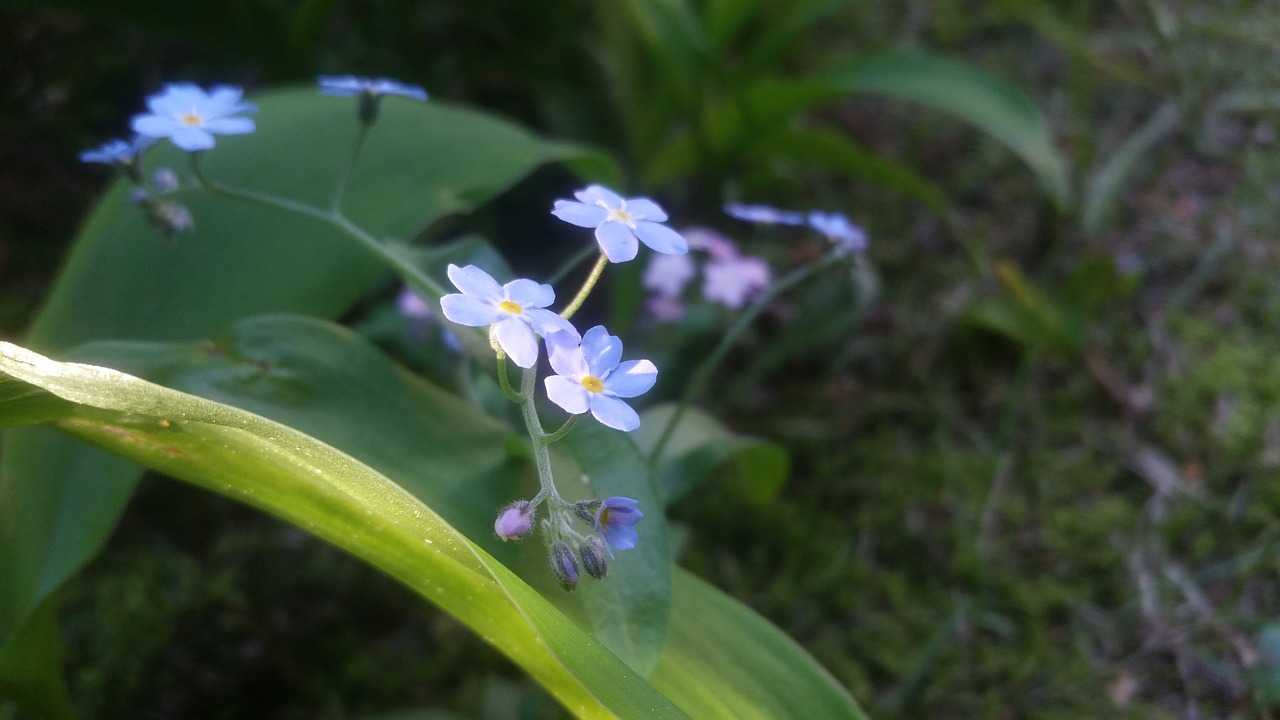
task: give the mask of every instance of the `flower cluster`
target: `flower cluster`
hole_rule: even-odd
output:
[[[548,519],[543,521],[553,572],[567,590],[576,586],[580,571],[602,579],[614,550],[632,549],[639,538],[634,527],[643,516],[636,500],[624,497],[569,503],[560,498],[552,480],[546,446],[564,436],[579,416],[589,413],[608,428],[629,432],[638,429],[641,417],[625,400],[644,394],[656,384],[657,369],[650,360],[622,360],[623,342],[599,324],[581,335],[568,319],[585,299],[608,262],[624,262],[636,258],[640,244],[673,257],[689,252],[687,239],[664,225],[668,214],[649,198],[626,198],[601,185],[591,185],[574,193],[575,200],[556,200],[551,213],[570,224],[592,229],[602,254],[581,291],[561,314],[549,309],[557,297],[552,286],[521,278],[502,284],[476,265],[448,265],[447,276],[459,292],[440,297],[440,311],[451,323],[486,329],[501,366],[500,381],[509,397],[520,404],[535,449],[542,490],[531,500],[520,500],[502,509],[495,520],[494,533],[503,540],[518,539],[533,531],[538,507],[549,500]],[[218,136],[254,133],[256,107],[243,99],[243,89],[222,84],[207,90],[191,83],[174,83],[146,99],[147,111],[132,118],[133,138],[109,142],[80,154],[83,162],[107,164],[121,169],[135,186],[131,197],[167,235],[193,227],[188,209],[164,197],[181,190],[183,182],[173,170],[160,169],[148,185],[142,166],[142,155],[151,145],[164,140],[191,154],[193,179],[196,186],[220,195],[297,210],[301,204],[235,189],[206,179],[198,163],[199,153],[215,148]],[[392,80],[323,75],[318,81],[320,94],[358,98],[358,117],[367,130],[376,118],[381,99],[391,95],[425,102],[426,90]],[[542,344],[553,372],[542,381],[547,399],[572,416],[558,432],[548,434],[542,429],[533,395]],[[432,309],[411,291],[398,298],[403,315],[420,322],[431,322]],[[504,357],[526,371],[519,393],[509,387]],[[730,290],[725,278],[712,282],[723,301],[740,303],[745,290]],[[339,213],[346,176],[338,185],[333,213]],[[585,535],[572,528],[575,517],[593,528]],[[305,208],[307,216],[320,217],[314,208]],[[419,278],[419,286],[430,286],[429,279]]]
[[[733,241],[717,232],[704,228],[690,228],[686,233],[690,249],[706,253],[707,261],[700,266],[703,277],[702,294],[708,300],[732,309],[741,308],[745,303],[764,292],[771,280],[771,273],[768,263],[760,257],[742,255]],[[674,322],[683,315],[682,296],[688,283],[698,275],[699,265],[692,257],[686,256],[653,256],[642,279],[644,287],[652,292],[647,305],[657,320],[664,322]]]
[[[806,226],[825,236],[840,254],[855,255],[864,252],[867,246],[867,237],[864,229],[853,224],[845,214],[812,210],[806,213],[797,211],[780,210],[769,206],[734,203],[727,203],[723,210],[732,217],[754,223]]]

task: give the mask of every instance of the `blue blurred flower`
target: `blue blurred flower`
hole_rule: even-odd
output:
[[[80,155],[80,161],[88,163],[98,163],[118,165],[131,165],[136,161],[141,152],[156,141],[152,138],[139,135],[128,141],[118,139],[107,142],[95,149],[83,151]]]
[[[214,134],[242,134],[254,132],[255,126],[253,119],[236,116],[240,113],[256,112],[256,106],[242,101],[243,89],[230,86],[216,86],[208,93],[193,83],[168,84],[163,92],[149,97],[146,102],[151,113],[134,116],[131,125],[136,133],[151,138],[168,138],[182,150],[195,151],[212,148],[215,143]]]
[[[865,230],[853,224],[846,215],[840,213],[816,211],[811,211],[807,217],[807,223],[810,227],[826,236],[835,246],[838,251],[847,254],[855,254],[865,252],[867,245],[867,240]]]
[[[507,355],[519,366],[526,369],[535,366],[538,357],[537,334],[545,336],[559,331],[577,339],[578,333],[568,321],[551,311],[544,309],[555,300],[553,287],[526,279],[518,279],[501,286],[488,274],[474,265],[459,267],[450,263],[447,272],[449,278],[462,293],[445,295],[441,300],[441,308],[446,318],[458,324],[476,327],[490,326],[492,336]]]
[[[319,76],[318,81],[321,95],[348,96],[369,95],[374,96],[397,95],[421,101],[428,100],[428,94],[421,86],[405,84],[395,80],[383,78],[365,78],[348,75],[344,76]]]
[[[556,200],[551,214],[576,226],[595,229],[595,236],[602,250],[611,262],[626,262],[636,257],[638,250],[638,240],[657,252],[669,254],[685,254],[688,249],[687,242],[680,234],[661,224],[667,220],[667,216],[660,206],[648,198],[623,198],[614,192],[600,185],[592,185],[575,193],[576,201]]]
[[[619,398],[632,398],[647,392],[656,383],[657,369],[649,360],[621,362],[622,342],[615,336],[611,336],[603,326],[594,326],[579,339],[575,335],[557,333],[545,336],[551,365],[556,374],[544,380],[548,398],[567,412],[577,415],[590,411],[597,420],[608,427],[629,432],[639,427],[640,419],[636,412]]]
[[[638,508],[638,500],[615,495],[602,501],[596,515],[595,529],[611,549],[624,550],[633,548],[638,540],[638,535],[634,527],[644,515]]]
[[[754,205],[739,203],[726,203],[723,207],[725,213],[735,218],[749,222],[772,224],[801,225],[805,224],[805,217],[802,212],[782,210],[765,205]]]

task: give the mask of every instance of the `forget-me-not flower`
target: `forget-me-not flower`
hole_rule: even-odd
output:
[[[788,211],[775,208],[765,205],[755,205],[739,203],[726,203],[723,208],[725,213],[735,218],[749,222],[770,224],[803,225],[806,221],[804,213],[796,211]]]
[[[156,141],[152,138],[139,135],[128,141],[119,139],[109,141],[94,149],[83,151],[80,155],[80,161],[88,163],[99,163],[126,166],[134,164],[141,152]]]
[[[810,211],[807,217],[807,224],[812,228],[827,237],[835,246],[839,252],[846,254],[855,254],[865,252],[867,245],[866,232],[860,227],[853,225],[847,216],[841,213],[816,211]]]
[[[425,102],[429,98],[426,90],[420,86],[407,84],[387,78],[365,78],[347,75],[345,76],[319,76],[318,81],[321,95],[350,96],[369,95],[373,96],[396,95]]]
[[[242,134],[254,132],[255,126],[253,119],[237,116],[241,113],[257,112],[253,104],[242,101],[243,92],[241,88],[226,85],[214,87],[209,93],[191,83],[168,84],[163,92],[149,97],[146,102],[150,113],[134,116],[131,125],[137,134],[152,138],[167,138],[184,151],[210,150],[215,144],[214,134]]]
[[[620,398],[637,397],[652,388],[657,378],[657,368],[648,360],[621,361],[622,344],[619,338],[609,335],[604,326],[594,326],[579,339],[573,335],[558,333],[545,336],[551,366],[557,374],[546,378],[544,382],[548,398],[570,414],[582,414],[588,411],[602,424],[615,429],[629,432],[640,426],[639,415]]]
[[[633,548],[638,540],[638,535],[634,527],[644,515],[638,508],[638,501],[627,497],[616,496],[604,499],[601,503],[595,518],[595,529],[611,549],[625,550]]]
[[[506,354],[521,368],[532,368],[538,360],[537,333],[546,336],[557,331],[576,339],[579,334],[568,321],[545,308],[554,302],[555,296],[552,286],[521,278],[500,286],[488,273],[473,265],[462,267],[450,264],[447,271],[449,278],[462,293],[445,295],[441,300],[441,308],[446,318],[461,325],[491,328],[491,335]]]
[[[642,278],[643,286],[658,295],[670,298],[679,298],[688,282],[698,273],[694,260],[687,255],[653,255]]]
[[[680,234],[661,224],[669,218],[658,204],[647,198],[624,198],[601,185],[592,185],[574,193],[578,201],[556,200],[551,214],[578,227],[594,228],[597,241],[610,262],[626,262],[636,257],[639,241],[657,252],[671,254],[685,254],[688,249],[687,242]]]
[[[707,299],[733,309],[741,308],[747,300],[762,293],[768,286],[770,281],[770,270],[767,262],[758,257],[749,256],[736,257],[709,261],[703,268],[704,277],[703,294]]]

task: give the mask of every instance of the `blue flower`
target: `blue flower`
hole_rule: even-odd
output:
[[[428,98],[427,92],[420,86],[405,84],[391,79],[381,78],[365,78],[348,75],[344,76],[319,76],[318,81],[321,95],[350,96],[368,95],[372,96],[397,95],[425,102]]]
[[[749,222],[771,224],[804,225],[806,221],[804,213],[796,211],[788,211],[775,208],[765,205],[754,205],[739,203],[726,203],[723,208],[725,213],[735,218]]]
[[[107,142],[95,149],[83,151],[80,155],[80,161],[88,163],[98,163],[127,166],[135,163],[141,152],[156,141],[152,138],[141,136],[135,136],[132,140],[128,141],[118,139]]]
[[[615,495],[602,501],[596,515],[595,528],[611,549],[624,550],[633,548],[639,539],[634,527],[644,515],[638,508],[638,500]]]
[[[137,134],[152,138],[167,138],[184,151],[210,150],[215,144],[214,134],[246,134],[256,130],[253,119],[235,116],[239,113],[256,112],[256,106],[242,101],[243,89],[230,86],[216,86],[208,93],[192,83],[169,84],[163,92],[149,97],[146,102],[151,113],[134,116],[131,127]]]
[[[831,212],[811,211],[807,217],[807,225],[826,236],[835,246],[838,251],[845,254],[854,254],[864,252],[867,246],[866,232],[860,227],[853,225],[845,214]]]
[[[556,200],[551,214],[578,227],[595,228],[595,236],[602,250],[611,262],[626,262],[636,257],[638,250],[638,240],[657,252],[669,254],[685,254],[688,249],[687,242],[680,234],[661,224],[668,217],[658,204],[647,198],[625,199],[601,185],[592,185],[575,193],[576,201]]]
[[[557,374],[546,378],[544,382],[548,398],[570,414],[582,414],[589,410],[598,421],[611,428],[629,432],[639,427],[640,419],[636,412],[619,398],[632,398],[647,392],[656,383],[657,369],[649,360],[621,362],[622,342],[615,336],[611,336],[603,326],[594,326],[579,340],[576,336],[557,333],[546,336],[550,364]]]
[[[538,358],[537,333],[545,336],[559,331],[577,339],[578,333],[567,320],[546,309],[556,298],[551,285],[539,284],[527,279],[518,279],[501,286],[488,274],[474,265],[459,267],[450,263],[447,272],[449,278],[462,293],[445,295],[441,300],[441,308],[446,318],[458,324],[475,327],[490,326],[491,335],[506,354],[519,366],[526,369],[534,366]]]

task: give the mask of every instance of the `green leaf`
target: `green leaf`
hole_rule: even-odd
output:
[[[670,505],[703,482],[728,461],[733,460],[742,483],[743,492],[749,500],[763,505],[775,499],[785,482],[789,468],[789,462],[785,452],[776,444],[730,432],[713,417],[695,408],[688,407],[682,416],[661,456],[655,460],[656,478],[664,504]],[[677,403],[666,403],[649,408],[642,415],[642,426],[633,433],[635,441],[645,455],[649,455],[677,410]]]
[[[1109,149],[1106,160],[1100,163],[1087,182],[1082,211],[1082,230],[1091,235],[1106,229],[1113,207],[1126,189],[1126,183],[1144,160],[1180,126],[1182,115],[1176,102],[1170,101],[1158,108],[1146,122],[1129,136],[1116,148]]]
[[[1065,206],[1069,200],[1068,178],[1063,161],[1056,149],[1047,121],[1024,92],[1006,81],[973,66],[953,59],[915,53],[890,52],[861,59],[847,66],[827,73],[822,79],[842,91],[855,94],[872,93],[909,101],[951,114],[972,124],[1007,146],[1022,158],[1032,170],[1051,199],[1060,206]]]
[[[585,577],[579,588],[588,618],[596,634],[606,646],[639,672],[647,675],[657,664],[666,634],[671,601],[670,557],[662,512],[663,505],[651,479],[647,463],[628,435],[605,427],[589,419],[578,424],[563,442],[581,470],[577,476],[585,477],[590,497],[602,499],[612,496],[623,496],[638,500],[645,516],[636,528],[640,540],[633,549],[617,552],[605,580],[596,583]]]
[[[0,343],[0,371],[12,381],[0,385],[0,417],[7,417],[10,399],[38,387],[76,405],[53,423],[59,429],[172,476],[270,512],[375,565],[441,607],[500,649],[580,717],[686,717],[680,710],[616,658],[602,648],[525,583],[400,486],[355,459],[305,434],[242,410],[172,390],[105,368],[56,362],[8,343]]]
[[[798,645],[756,613],[687,572],[677,571],[673,576],[673,608],[667,645],[657,670],[650,678],[652,683],[693,717],[747,720],[865,720],[866,716],[845,690]]]

